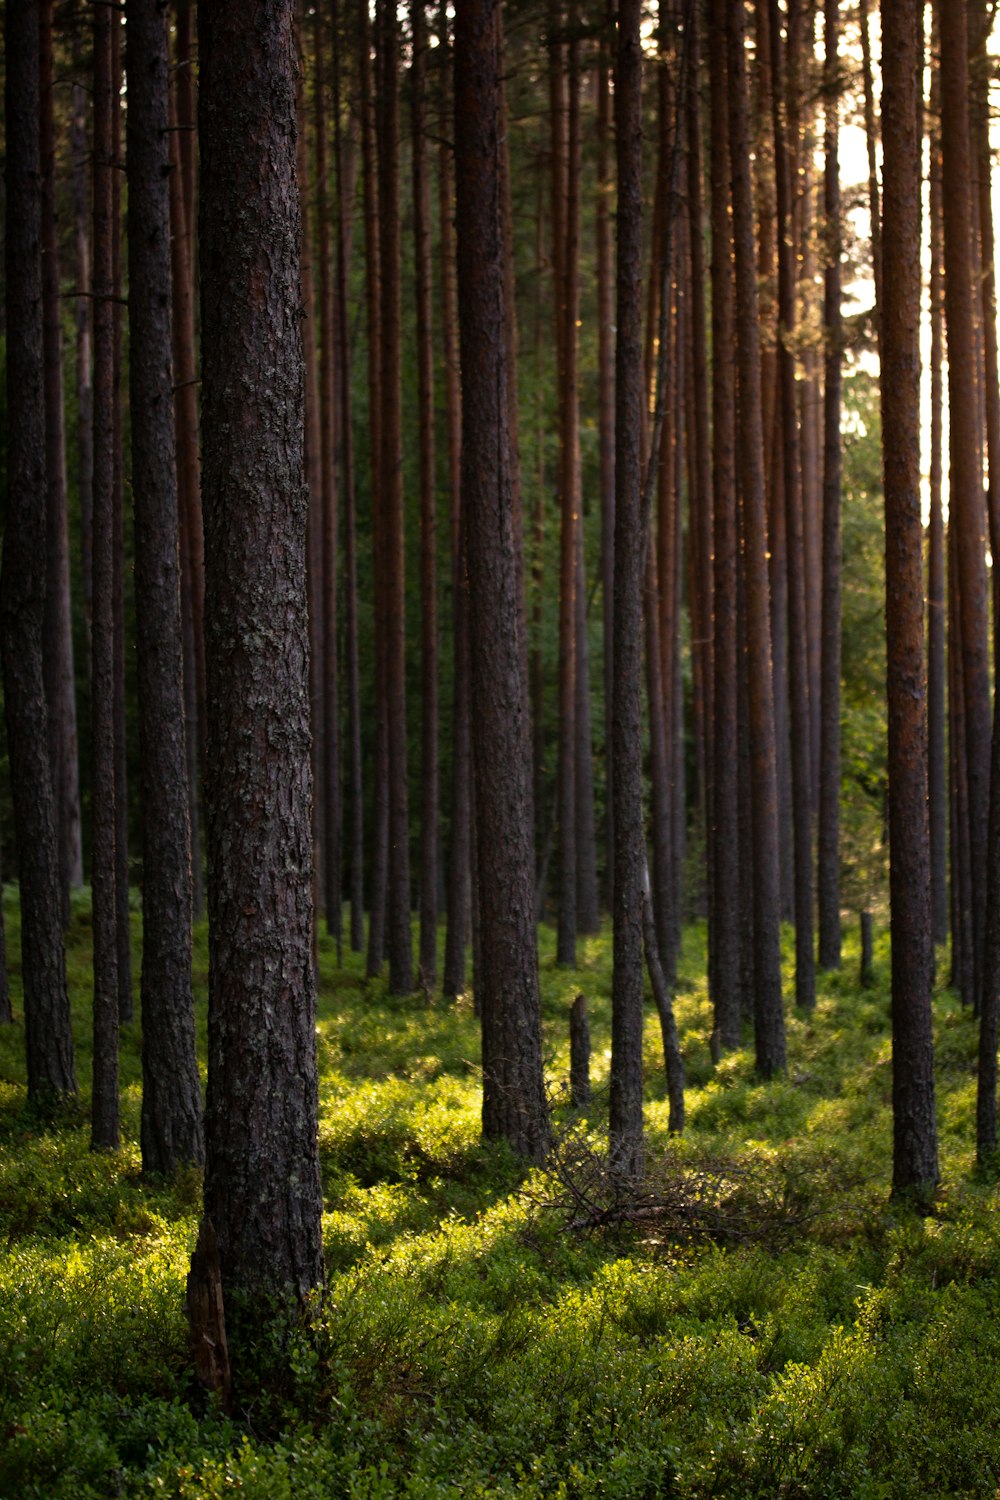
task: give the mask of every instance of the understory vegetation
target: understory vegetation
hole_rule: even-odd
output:
[[[139,1176],[139,1026],[123,1035],[123,1119],[128,1145],[115,1157],[88,1150],[88,1092],[55,1124],[26,1113],[20,1023],[0,1034],[0,1495],[88,1500],[112,1496],[379,1497],[851,1497],[995,1496],[1000,1479],[1000,1233],[996,1185],[973,1176],[976,1027],[940,978],[935,1000],[942,1187],[932,1214],[919,1217],[888,1201],[891,1149],[888,943],[877,943],[874,986],[859,986],[857,949],[847,942],[843,971],[823,975],[814,1016],[788,1015],[789,1073],[765,1086],[754,1078],[750,1047],[712,1066],[702,927],[687,929],[675,1006],[688,1076],[686,1137],[670,1139],[658,1023],[650,1006],[646,1033],[648,1180],[627,1192],[607,1176],[602,1153],[610,1040],[610,934],[581,943],[578,971],[556,969],[551,934],[542,931],[542,984],[547,1065],[557,1134],[551,1169],[528,1171],[479,1139],[478,1025],[469,995],[455,1007],[422,998],[392,999],[322,939],[319,1044],[327,1286],[303,1322],[258,1319],[259,1339],[236,1372],[238,1408],[227,1417],[193,1387],[182,1300],[201,1202],[197,1175],[158,1185]],[[83,900],[75,908],[68,953],[81,1078],[89,1077],[90,913]],[[568,1009],[581,990],[589,998],[594,1102],[582,1116],[568,1108]],[[204,927],[196,942],[199,1021],[203,1028],[207,963]],[[18,1014],[17,911],[8,896],[8,941]]]

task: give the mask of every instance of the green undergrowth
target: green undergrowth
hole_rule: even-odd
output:
[[[754,1076],[751,1046],[712,1065],[702,928],[687,930],[675,1003],[688,1077],[686,1136],[670,1139],[659,1029],[651,1009],[646,1034],[648,1173],[640,1192],[623,1192],[604,1166],[610,1035],[610,934],[581,941],[577,971],[556,969],[551,933],[542,931],[543,1024],[556,1147],[548,1169],[525,1172],[505,1150],[481,1145],[478,1027],[470,993],[453,1006],[424,996],[392,999],[352,955],[340,968],[324,937],[318,1030],[327,1284],[301,1321],[258,1318],[255,1341],[240,1352],[238,1407],[226,1417],[192,1387],[182,1302],[200,1202],[197,1173],[168,1184],[143,1181],[138,1151],[139,1023],[126,1028],[121,1051],[125,1147],[112,1158],[88,1150],[89,916],[85,900],[75,907],[68,948],[82,1096],[56,1120],[36,1120],[25,1109],[22,1025],[0,1034],[0,1495],[96,1500],[109,1496],[382,1497],[845,1497],[996,1496],[1000,1482],[1000,1240],[997,1187],[974,1176],[975,1030],[943,985],[935,998],[943,1188],[931,1214],[919,1216],[890,1203],[891,1091],[887,939],[877,942],[875,985],[859,987],[857,948],[847,941],[843,971],[821,976],[815,1014],[795,1015],[787,950],[789,1073],[765,1085]],[[570,1113],[567,1096],[569,1006],[583,991],[591,1014],[593,1102],[583,1119]],[[16,1011],[20,1012],[16,911],[8,894],[7,931]],[[204,1031],[205,934],[198,931],[199,1024]]]

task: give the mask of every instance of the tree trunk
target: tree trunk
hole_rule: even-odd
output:
[[[928,549],[928,772],[931,860],[931,905],[935,944],[948,941],[947,823],[948,815],[948,774],[946,748],[946,610],[944,528],[942,499],[943,401],[942,355],[943,290],[940,133],[937,125],[932,126],[930,145],[930,376],[931,393]],[[931,121],[939,114],[939,87],[936,67],[932,82]]]
[[[463,390],[462,487],[467,517],[477,844],[482,963],[475,976],[483,1034],[483,1131],[487,1139],[504,1138],[518,1154],[537,1160],[544,1156],[549,1138],[541,1054],[541,1027],[534,917],[534,863],[526,659],[515,528],[513,459],[506,408],[508,347],[502,218],[499,14],[494,0],[459,0],[456,11],[455,84],[457,227]]]
[[[641,445],[643,398],[641,305],[642,203],[642,60],[640,0],[620,0],[614,92],[618,171],[616,312],[614,607],[613,722],[615,874],[613,920],[612,1043],[610,1094],[610,1148],[613,1165],[626,1175],[639,1175],[643,1165],[643,878],[645,851],[642,799],[641,723],[643,550]]]
[[[749,121],[745,70],[743,0],[727,0],[730,147],[733,203],[742,500],[745,530],[744,564],[746,591],[754,875],[755,1043],[757,1069],[765,1079],[785,1068],[786,1054],[781,981],[779,864],[774,702],[772,686],[763,445],[759,384],[760,350],[749,152]]]
[[[90,218],[86,116],[87,92],[79,76],[83,68],[80,46],[79,27],[75,27],[73,35],[73,68],[71,147],[72,151],[76,298],[74,307],[76,386],[77,480],[80,516],[80,542],[83,600],[87,639],[87,672],[90,668],[90,638],[92,571],[92,540],[93,421],[92,406],[92,323],[90,249]]]
[[[5,183],[8,220],[5,241],[5,302],[7,337],[7,493],[0,596],[5,712],[11,772],[21,905],[21,949],[28,1097],[33,1106],[44,1108],[56,1098],[76,1091],[70,1012],[67,993],[53,795],[48,748],[43,661],[43,635],[46,586],[45,413],[42,377],[43,357],[38,67],[39,37],[37,4],[8,5],[5,15],[6,110],[5,139]]]
[[[880,324],[882,332],[882,420],[886,539],[886,594],[890,817],[890,901],[892,933],[893,1108],[894,1112],[893,1192],[926,1200],[932,1195],[938,1176],[934,1091],[931,992],[933,968],[926,760],[926,682],[923,655],[923,595],[919,473],[920,145],[916,130],[916,85],[920,76],[917,8],[887,7],[883,15],[883,110],[885,226]]]
[[[135,541],[136,601],[143,826],[142,1103],[142,1161],[146,1173],[170,1173],[182,1164],[203,1162],[202,1109],[196,1050],[191,965],[191,875],[178,558],[178,512],[174,445],[171,340],[167,0],[127,0],[129,103],[128,113],[130,394]]]
[[[303,474],[303,374],[299,311],[299,208],[295,169],[295,47],[292,0],[242,1],[199,8],[201,162],[200,262],[203,312],[203,482],[206,554],[206,659],[209,703],[206,796],[209,863],[209,1074],[206,1131],[205,1211],[217,1233],[228,1316],[242,1292],[246,1333],[265,1308],[264,1295],[304,1297],[322,1278],[314,996],[307,613],[305,590],[306,495]]]
[[[436,589],[436,509],[433,366],[433,335],[431,305],[430,189],[425,136],[424,101],[427,44],[423,0],[411,0],[413,59],[411,69],[414,241],[416,287],[420,490],[421,690],[421,788],[419,901],[420,905],[419,973],[421,986],[429,993],[436,986],[437,964],[438,725],[437,612]]]
[[[94,60],[93,275],[94,324],[93,617],[92,642],[92,886],[93,890],[94,1044],[92,1115],[92,1145],[114,1150],[119,1142],[118,1080],[119,962],[117,886],[118,882],[115,756],[114,533],[115,360],[114,355],[114,228],[112,179],[115,169],[112,13],[109,7],[95,7],[93,19]]]
[[[611,119],[608,55],[614,23],[613,0],[609,0],[604,20],[607,36],[602,36],[598,63],[597,136],[598,164],[597,168],[596,245],[598,365],[598,420],[600,467],[603,625],[605,811],[606,904],[612,906],[614,883],[614,766],[612,750],[613,660],[615,480],[614,313],[614,255],[611,220],[612,181],[609,154]]]

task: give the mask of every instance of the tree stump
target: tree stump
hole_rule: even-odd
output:
[[[199,1383],[207,1389],[218,1393],[224,1411],[229,1412],[231,1408],[231,1378],[225,1324],[218,1242],[210,1217],[205,1216],[202,1221],[186,1284],[186,1311],[190,1328],[195,1375]]]

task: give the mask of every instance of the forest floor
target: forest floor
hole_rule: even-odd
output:
[[[921,1217],[889,1203],[891,1148],[888,943],[877,944],[875,986],[859,987],[857,949],[846,943],[844,969],[821,977],[815,1015],[795,1015],[787,975],[789,1074],[765,1085],[755,1080],[750,1047],[712,1067],[702,928],[687,930],[675,1005],[688,1077],[686,1136],[670,1139],[658,1023],[650,1005],[646,1033],[648,1182],[626,1194],[603,1170],[610,1035],[610,933],[581,942],[578,971],[556,969],[550,932],[541,934],[545,1047],[558,1141],[550,1169],[522,1172],[506,1152],[479,1143],[478,1027],[470,1000],[390,999],[352,954],[341,967],[324,937],[318,1027],[327,1286],[304,1324],[266,1326],[242,1373],[239,1410],[228,1418],[193,1391],[182,1302],[201,1196],[195,1172],[168,1186],[141,1180],[139,1024],[122,1038],[124,1148],[114,1158],[89,1152],[88,1089],[55,1127],[43,1128],[25,1112],[22,1025],[0,1034],[0,1495],[91,1500],[114,1496],[357,1497],[789,1497],[851,1497],[996,1496],[1000,1482],[1000,1224],[997,1187],[974,1176],[975,1025],[942,983],[935,998],[942,1188],[932,1213]],[[582,990],[590,1004],[595,1096],[583,1119],[566,1103],[569,1005]],[[89,1079],[90,917],[81,900],[68,938],[80,1081]],[[7,932],[16,1012],[20,1009],[16,904],[7,892]],[[203,926],[195,947],[202,1047],[208,949]]]

